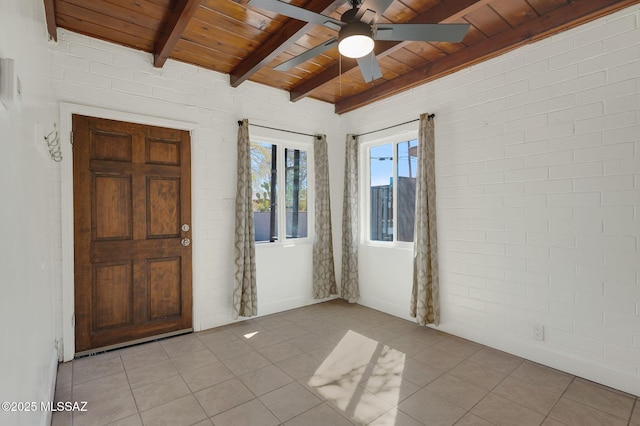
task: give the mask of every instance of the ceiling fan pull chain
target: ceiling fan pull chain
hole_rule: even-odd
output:
[[[339,52],[339,91],[341,97],[342,95],[342,56]]]

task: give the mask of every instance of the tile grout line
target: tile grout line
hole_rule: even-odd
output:
[[[171,358],[162,345],[161,346],[172,365],[176,370],[177,374],[184,383],[189,391],[189,395],[193,397],[193,398],[200,407],[202,411],[205,415],[206,419],[210,419],[206,411],[195,394],[189,386],[179,370],[175,364],[174,360]],[[200,420],[192,424],[196,424],[204,420]],[[197,338],[194,333],[194,338]],[[211,351],[207,347],[207,350]],[[212,425],[214,423],[211,421]],[[161,404],[160,406],[165,404]],[[141,412],[140,415],[141,417]],[[143,424],[144,426],[144,421]]]
[[[481,349],[468,356],[450,368],[431,380],[411,395],[414,395],[423,390],[430,392],[427,388],[429,385],[450,372],[452,370],[467,360],[477,352]],[[443,339],[431,345],[427,346],[424,350],[413,355],[408,359],[413,359],[413,357],[418,354],[426,350],[438,347],[436,346],[445,339]],[[396,405],[397,410],[401,412],[411,418],[424,425],[425,423],[400,409],[399,404]],[[469,413],[471,409],[468,409],[458,420],[457,418],[456,423]],[[457,355],[443,349],[437,348],[452,355],[457,356]],[[465,409],[463,406],[459,408]],[[421,362],[415,359],[414,359],[417,362]],[[408,396],[405,400],[409,398]],[[459,407],[456,403],[455,405]]]
[[[631,410],[627,424],[627,426],[631,426],[631,420],[633,419],[634,413],[636,406],[640,406],[638,404],[638,397],[636,397],[633,404],[631,408]]]
[[[633,415],[633,408],[638,398],[636,396],[614,388],[609,387],[603,384],[598,383],[582,377],[576,376],[575,375],[574,379],[589,383],[598,387],[605,388],[604,390],[611,393],[617,394],[624,397],[629,397],[634,401],[632,404],[631,415]],[[575,403],[592,409],[603,414],[614,417],[621,420],[625,420],[620,416],[603,410],[590,404],[590,403],[573,398],[567,397],[570,400]]]
[[[492,387],[486,395],[485,395],[465,413],[465,415],[470,414],[474,415],[490,423],[492,422],[488,419],[485,419],[481,416],[477,414],[471,412],[474,408],[480,404],[488,395],[493,394],[493,391],[505,380],[513,374],[518,368],[524,364],[525,360],[522,358],[520,364],[516,367],[509,373],[504,376],[498,383]],[[500,372],[497,370],[495,370],[489,367],[483,366],[486,368],[493,371]],[[522,405],[514,401],[509,400],[509,401],[518,405]],[[460,420],[458,418],[458,423]],[[498,396],[500,395],[494,394]],[[464,416],[460,417],[463,418]],[[529,407],[524,407],[527,408]]]
[[[288,422],[322,405],[326,405],[327,407],[335,412],[336,411],[328,399],[322,399],[316,395],[312,391],[311,393],[312,395],[319,399],[320,403],[315,405],[307,410],[306,410],[287,420]],[[306,354],[317,360],[311,353],[310,352],[319,348],[320,347],[315,347],[301,352],[304,354]],[[337,411],[337,415],[339,415],[351,424],[356,425],[352,420],[341,413]],[[302,386],[308,391],[306,388],[298,379],[294,379],[295,383],[297,383]],[[370,423],[374,421],[388,412],[387,410],[379,416],[374,419],[372,419]],[[376,327],[374,324],[369,324],[369,326],[366,330],[372,329]],[[319,334],[310,329],[308,333],[315,334]],[[283,342],[288,342],[296,338],[284,340]],[[394,408],[398,409],[397,404],[389,410]],[[324,336],[320,336],[326,340],[328,339]],[[384,345],[384,343],[377,342],[380,344]],[[286,421],[281,424],[286,424]],[[276,367],[281,368],[276,365]],[[322,360],[318,360],[320,362]]]
[[[319,397],[314,393],[309,391],[306,386],[299,382],[309,376],[304,375],[301,379],[297,379],[291,376],[278,365],[275,363],[271,363],[273,365],[289,377],[291,377],[294,381],[291,383],[296,383],[303,387],[307,392],[309,392],[321,402],[319,403],[285,421],[281,421],[281,425],[284,425],[297,417],[301,416],[306,413],[316,408],[321,405],[327,405],[331,409],[332,409],[328,399],[323,399]],[[304,351],[294,345],[290,343],[290,340],[296,339],[296,337],[292,338],[286,339],[280,343],[287,343],[291,345],[295,348],[301,351],[300,355],[305,354],[311,357],[318,362],[322,362],[309,353],[310,352],[319,348],[314,348]],[[346,419],[349,423],[354,424],[351,420],[347,418],[340,413],[336,413]],[[272,412],[273,415],[280,420],[276,415]],[[308,333],[317,334],[311,331]],[[271,412],[267,406],[266,408]],[[277,389],[285,387],[283,386]]]
[[[280,425],[284,424],[272,410],[261,401],[259,396],[252,390],[241,380],[240,376],[236,376],[234,372],[235,377],[254,395],[254,399],[264,407],[274,418],[278,420],[278,424]],[[282,388],[292,383],[297,383],[297,381],[276,365],[269,360],[272,366],[276,367],[276,368],[294,381],[291,382],[273,389],[268,392],[263,395],[265,395],[272,392]],[[270,366],[267,366],[245,373],[248,374],[254,372],[261,369],[267,368]],[[253,350],[259,353],[256,349]]]
[[[132,398],[136,407],[136,410],[138,417],[140,420],[141,425],[144,425],[144,422],[143,422],[141,410],[139,408],[138,403],[132,388],[127,370],[127,369],[124,364],[124,360],[123,360],[120,352],[119,356],[123,366],[124,373],[128,383]]]
[[[573,375],[571,380],[560,396],[555,402],[545,417],[545,421],[549,418],[555,421],[556,421],[563,423],[558,420],[554,418],[549,416],[553,410],[560,401],[564,396],[574,382],[577,376]]]
[[[466,361],[468,361],[472,356],[484,348],[481,348],[465,357],[461,357],[462,360],[446,371],[434,378],[423,386],[418,389],[414,394],[425,389],[427,392],[431,392],[427,388],[429,385],[445,375],[446,374],[450,374],[451,370],[452,370]],[[432,345],[428,346],[423,350],[428,350],[432,348],[437,348],[455,356],[459,356],[458,355],[445,349],[438,348],[438,345],[446,339],[446,338],[437,342]],[[472,411],[470,410],[477,405],[486,395],[469,409],[458,419],[457,419],[456,423],[460,421],[464,417]],[[424,424],[419,420],[409,414],[405,412],[400,409],[399,404],[395,407],[404,414],[417,421],[420,423]],[[462,380],[465,380],[453,375],[452,376]],[[485,367],[493,371],[497,371],[487,367]],[[477,387],[487,390],[479,386]],[[459,408],[465,409],[463,406]],[[411,355],[410,359],[414,357]],[[489,389],[489,394],[491,391]],[[405,400],[409,398],[408,396]],[[423,351],[417,352],[419,353]],[[419,362],[421,361],[415,360]],[[493,387],[497,386],[497,384]]]
[[[241,377],[235,373],[231,372],[234,377],[200,390],[197,392],[216,386],[220,384],[225,383],[234,379],[238,380],[242,385],[246,387],[253,396],[253,399],[250,400],[229,408],[225,410],[218,413],[211,417],[207,416],[207,419],[211,420],[213,416],[214,417],[234,409],[242,405],[255,400],[259,403],[278,420],[278,424],[280,425],[284,424],[272,410],[268,407],[261,401],[259,396],[252,390],[246,386],[246,384],[242,381]],[[266,395],[271,392],[275,391],[293,383],[298,383],[298,380],[290,376],[287,372],[283,370],[277,365],[270,360],[268,360],[270,365],[247,372],[246,374],[257,371],[261,369],[267,368],[270,366],[274,366],[280,371],[288,377],[292,379],[292,382],[277,387],[264,394]],[[318,406],[325,402],[318,398],[320,401],[320,403],[315,405],[307,410],[293,417],[294,418]],[[192,394],[194,396],[205,413],[207,414],[200,402],[193,391],[187,386]],[[224,361],[218,358],[218,362],[222,363],[227,369],[228,367],[224,363]],[[252,347],[252,351],[261,354],[257,349]],[[283,343],[292,339],[287,339],[279,343]],[[239,338],[239,336],[229,330],[232,333]],[[208,347],[206,348],[213,354]],[[277,342],[273,344],[278,344]],[[305,351],[301,353],[306,353]],[[181,373],[179,373],[181,377]]]
[[[239,375],[231,371],[231,377],[221,382],[206,387],[205,389],[210,388],[229,381],[235,379],[245,387],[249,391],[252,398],[242,403],[214,415],[216,416],[222,414],[243,405],[257,400],[263,408],[273,415],[279,426],[282,426],[318,407],[325,406],[330,409],[344,419],[350,424],[358,424],[332,405],[331,400],[325,398],[320,394],[316,394],[312,388],[307,388],[301,380],[308,378],[308,374],[299,379],[293,377],[288,373],[277,363],[267,359],[268,363],[260,368],[256,368]],[[261,397],[290,385],[294,383],[301,386],[318,400],[318,403],[292,417],[286,421],[282,421],[275,415],[273,411],[262,402]],[[385,326],[393,327],[389,326],[390,322],[385,321],[378,325],[373,322],[364,321],[358,317],[350,317],[345,313],[344,315],[338,310],[331,309],[323,311],[325,314],[318,314],[312,318],[316,320],[324,321],[328,319],[335,319],[336,323],[332,322],[328,325],[330,328],[326,334],[320,333],[320,329],[312,327],[312,323],[305,321],[303,325],[298,326],[306,331],[306,335],[319,335],[330,346],[335,346],[338,340],[334,338],[334,331],[345,331],[341,329],[352,329],[347,326],[352,325],[359,331],[358,333],[366,337],[368,331],[385,330]],[[247,375],[263,369],[269,368],[275,366],[277,371],[283,374],[293,381],[285,384],[279,385],[259,396],[254,390],[250,389],[246,383],[241,379],[241,376]],[[299,337],[292,337],[284,340],[275,342],[266,346],[262,346],[263,341],[261,340],[260,350],[251,344],[246,343],[251,347],[251,351],[260,355],[266,358],[261,351],[262,349],[281,344],[288,344],[293,347],[289,349],[297,349],[300,353],[299,355],[305,354],[318,362],[323,362],[319,358],[323,356],[324,352],[324,344],[317,347],[311,347],[301,341],[300,343],[306,347],[302,349],[295,345],[291,345],[292,341]],[[509,378],[515,379],[514,373],[527,362],[537,365],[542,365],[529,360],[520,358],[520,362],[503,377],[497,381],[495,385],[486,387],[480,386],[486,393],[480,400],[468,409],[461,407],[465,410],[461,417],[456,420],[456,425],[463,418],[468,415],[476,415],[480,418],[484,418],[483,417],[471,412],[491,394],[497,395],[494,391]],[[569,390],[579,377],[565,372],[571,378],[565,388],[555,400],[548,411],[544,416],[542,422],[548,421],[546,419],[557,421],[554,417],[550,416],[552,412],[565,397],[574,402],[578,403],[579,405],[601,411],[601,410],[567,396]],[[422,386],[417,387],[417,390],[413,393],[425,390],[435,381],[447,374],[451,374],[451,371],[466,361],[470,360],[472,356],[482,349],[486,349],[500,351],[480,344],[481,348],[466,356],[460,356],[461,360],[453,366],[428,382]],[[132,395],[138,419],[142,424],[142,413],[135,397],[134,390],[130,381],[129,370],[124,368],[125,360],[123,353],[119,352],[116,356],[122,364],[129,390]],[[82,364],[82,371],[75,368],[75,361],[73,359],[70,372],[71,386],[71,396],[75,395],[77,391],[77,387],[93,380],[98,380],[104,377],[108,377],[108,375],[85,381],[76,386],[73,378],[77,376],[76,371],[84,373],[85,363]],[[183,375],[184,372],[179,371],[176,364],[176,359],[170,357],[164,345],[160,344],[159,346],[164,354],[170,362],[170,364],[176,371],[177,376],[185,383],[187,383]],[[412,335],[413,331],[405,332],[411,328],[396,326],[394,331],[388,330],[395,335],[394,339],[398,338],[407,337],[416,338],[417,335]],[[631,426],[634,418],[634,412],[640,405],[640,398],[631,396],[632,400],[631,409],[626,422],[627,426]],[[188,392],[184,396],[190,395],[195,399],[199,406],[206,416],[206,421],[213,423],[213,417],[208,416],[201,401],[196,397],[196,393],[187,384],[186,389]],[[423,424],[423,420],[418,419],[399,408],[402,403],[414,393],[405,397],[403,400],[391,405],[390,410],[397,409],[401,413],[415,420],[419,423]],[[446,353],[453,355],[458,356],[458,352],[452,348],[447,349],[438,347],[444,340],[440,340],[422,350],[427,350],[431,348],[436,348]],[[265,328],[257,321],[253,321],[245,326],[248,328],[256,327],[266,332],[276,332],[282,327],[287,327],[288,325],[284,325],[273,329]],[[235,328],[232,332],[231,327],[223,328],[221,332],[226,332],[245,343],[242,339],[242,326]],[[196,333],[193,333],[194,338],[204,345],[204,349],[216,359],[222,365],[226,367],[226,364],[213,353],[211,347],[207,346]],[[267,388],[279,382],[277,381],[266,380],[265,384]],[[70,420],[71,425],[77,424],[81,419],[79,418],[75,419],[71,415]],[[506,397],[509,402],[520,406],[524,408],[525,406]],[[370,421],[374,422],[379,418],[385,415],[389,410],[388,410]],[[484,366],[491,371],[500,372],[499,370]],[[384,346],[389,346],[384,342],[377,342]],[[337,313],[341,313],[339,318],[334,318]],[[458,377],[462,380],[467,381],[466,377]],[[410,384],[415,385],[411,380],[407,379]],[[543,413],[531,408],[533,412]],[[415,354],[406,359],[413,359]],[[288,356],[285,360],[278,361],[280,362],[293,357]],[[151,381],[155,383],[162,379]],[[293,322],[290,325],[298,325]],[[211,333],[207,333],[202,335],[205,336]],[[131,354],[126,353],[127,357]],[[291,322],[284,318],[283,320]],[[370,337],[370,339],[377,340],[375,339]],[[192,372],[192,369],[187,370]],[[424,363],[428,366],[430,364]],[[312,355],[313,352],[316,356]],[[261,382],[260,379],[257,383]],[[204,390],[202,389],[197,392]]]
[[[159,405],[154,406],[144,410],[146,412],[176,400],[191,395],[196,401],[200,406],[205,414],[207,420],[210,417],[206,416],[206,412],[195,395],[195,394],[188,385],[180,372],[175,364],[174,359],[170,357],[165,348],[161,344],[159,345],[163,352],[167,357],[167,359],[176,370],[176,374],[184,383],[189,392],[189,395],[184,395],[173,400],[173,401],[169,401]],[[129,384],[140,419],[143,425],[142,415],[143,411],[139,409],[137,401],[133,392],[130,382]],[[140,386],[141,387],[161,381],[175,376],[172,375],[167,377],[156,380]],[[124,369],[129,382],[126,366]],[[162,360],[155,362],[158,363],[163,362],[166,360]],[[211,353],[208,347],[204,347]],[[123,362],[122,360],[124,367],[124,359]]]

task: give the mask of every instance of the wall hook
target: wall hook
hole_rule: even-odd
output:
[[[56,128],[58,126],[54,122],[54,130],[44,137],[50,155],[52,159],[56,162],[61,162],[63,157],[62,156],[61,148],[59,138],[58,132]]]

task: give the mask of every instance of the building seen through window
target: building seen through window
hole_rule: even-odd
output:
[[[395,142],[371,146],[368,150],[369,164],[369,237],[370,241],[392,241],[413,242],[415,206],[415,188],[417,168],[417,138],[409,141]]]

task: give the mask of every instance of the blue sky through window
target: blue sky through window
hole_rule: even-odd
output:
[[[369,152],[370,158],[370,186],[385,186],[390,184],[393,176],[393,162],[395,159],[393,151],[393,143],[371,147]],[[415,156],[415,149],[410,149],[418,146],[417,138],[409,141],[401,142],[397,144],[397,175],[400,177],[416,177],[417,165],[417,159]]]
[[[393,173],[393,144],[389,143],[384,145],[375,146],[370,148],[370,172],[371,186],[385,186],[390,184]]]

